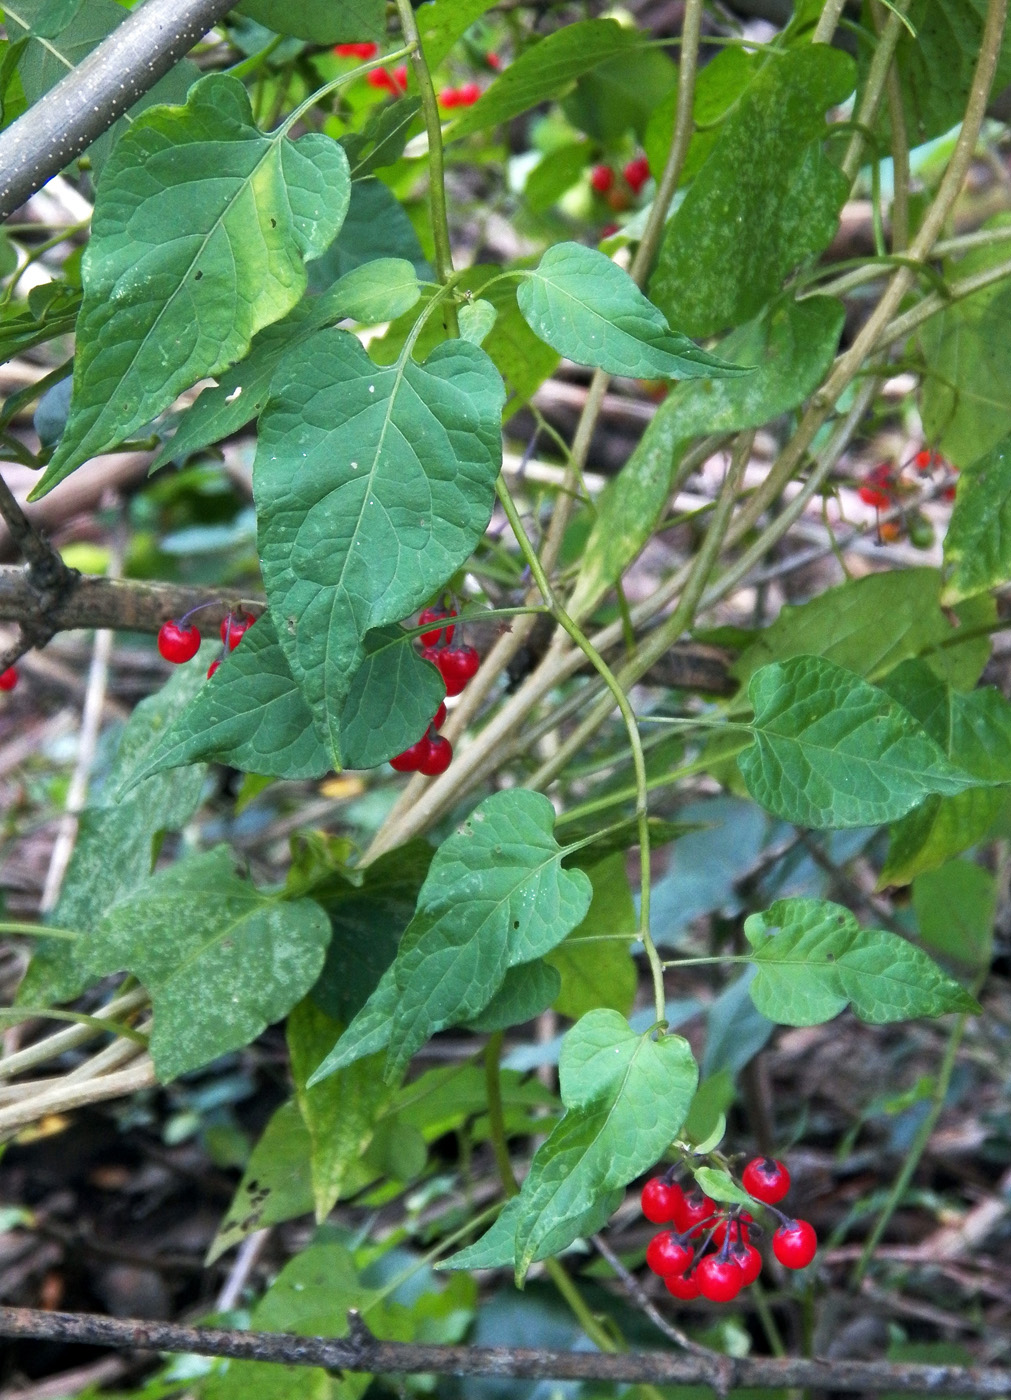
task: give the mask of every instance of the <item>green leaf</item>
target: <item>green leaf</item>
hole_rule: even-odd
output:
[[[460,308],[458,316],[461,338],[476,345],[482,344],[494,325],[497,317],[497,311],[492,303],[483,299],[475,299]]]
[[[677,68],[665,54],[656,48],[622,53],[580,77],[574,90],[563,102],[564,115],[573,125],[604,144],[616,143],[631,129],[641,140],[652,113],[676,84]]]
[[[457,340],[437,346],[422,366],[405,351],[392,369],[376,368],[353,335],[325,329],[287,354],[274,378],[271,401],[262,415],[253,476],[263,577],[281,645],[337,768],[341,757],[339,722],[355,673],[365,658],[368,631],[397,622],[423,604],[467,560],[489,521],[501,455],[502,380],[483,350]]]
[[[718,138],[721,126],[727,115],[740,98],[761,65],[761,55],[733,47],[721,50],[699,71],[696,78],[693,109],[694,129],[682,169],[681,180],[685,186],[697,174]],[[675,127],[677,84],[673,89],[654,109],[645,132],[644,147],[653,174],[659,176],[666,164]]]
[[[597,1007],[609,1008],[627,1016],[633,1007],[638,980],[636,967],[629,948],[638,925],[626,871],[626,858],[623,851],[610,856],[586,870],[592,889],[591,903],[583,920],[547,958],[548,963],[561,974],[561,985],[553,1003],[556,1011],[575,1020]]]
[[[292,779],[323,776],[331,767],[329,756],[316,735],[311,714],[293,678],[269,614],[263,614],[244,635],[237,648],[229,653],[190,703],[164,733],[133,777],[135,783],[163,770],[203,760],[219,761],[246,772]]]
[[[525,403],[558,366],[559,356],[530,330],[517,305],[515,282],[511,279],[496,280],[503,269],[495,265],[478,265],[462,272],[455,281],[456,288],[490,302],[496,310],[496,321],[483,346],[505,382],[509,397],[503,414],[506,419]],[[378,364],[391,364],[396,361],[417,322],[417,312],[396,320],[382,338],[370,344],[370,354]],[[436,314],[429,317],[418,336],[414,352],[416,358],[424,359],[436,345],[448,339],[442,316]]]
[[[621,1189],[660,1158],[683,1124],[696,1087],[698,1071],[687,1042],[678,1036],[637,1035],[618,1012],[599,1008],[583,1017],[564,1037],[560,1063],[560,1088],[567,1112],[535,1155],[519,1196],[510,1204],[485,1238],[446,1262],[452,1267],[481,1267],[513,1260],[520,1283],[532,1262],[560,1252],[578,1236],[597,1230],[619,1202]]]
[[[324,911],[310,899],[285,902],[262,894],[235,875],[229,850],[222,848],[188,857],[152,876],[143,884],[111,905],[83,951],[94,972],[131,971],[150,991],[155,1015],[150,1048],[159,1078],[166,1081],[251,1042],[267,1025],[283,1017],[312,986],[322,966],[330,931]]]
[[[728,337],[720,347],[722,357],[740,366],[755,366],[755,373],[734,378],[694,379],[677,384],[658,409],[624,467],[607,485],[596,503],[596,518],[582,553],[582,566],[568,608],[575,618],[591,610],[647,542],[670,493],[673,473],[685,443],[694,437],[758,426],[796,406],[818,385],[832,361],[844,320],[843,304],[831,298],[813,297],[805,301],[782,303]]]
[[[366,264],[382,259],[410,263],[417,277],[431,281],[433,274],[414,229],[404,208],[380,179],[353,179],[348,212],[338,236],[330,246],[309,268],[309,291],[314,293],[327,291],[337,279]],[[360,320],[370,322],[392,318],[377,314],[356,316]],[[408,305],[408,310],[418,300],[416,295]],[[403,314],[390,308],[393,315]]]
[[[586,169],[589,153],[588,143],[582,140],[558,147],[548,152],[530,172],[526,179],[523,189],[524,198],[530,209],[537,213],[543,213],[553,205],[562,195],[582,178]]]
[[[977,784],[973,778],[953,767],[940,749],[902,706],[855,674],[819,657],[801,656],[765,667],[753,676],[748,690],[755,714],[751,728],[756,740],[737,760],[751,796],[773,814],[802,826],[830,829],[878,824],[901,816],[931,793],[952,794]]]
[[[184,415],[176,434],[166,442],[152,466],[152,471],[172,460],[179,460],[237,432],[261,412],[268,399],[270,381],[285,353],[321,328],[347,317],[369,323],[405,313],[417,302],[420,292],[414,267],[403,259],[381,258],[348,271],[327,293],[310,300],[303,300],[285,317],[257,333],[246,357],[219,378],[217,386],[205,388]]]
[[[340,141],[348,157],[352,179],[360,188],[352,188],[351,205],[348,212],[348,219],[355,218],[356,196],[374,193],[381,182],[367,183],[364,178],[377,170],[393,164],[400,158],[406,145],[410,129],[421,108],[420,97],[404,97],[396,101],[372,110],[360,131],[347,132]],[[368,200],[359,205],[358,221],[362,219]],[[386,231],[374,228],[373,234],[381,238]],[[393,198],[391,203],[403,212]]]
[[[245,355],[256,332],[291,311],[306,287],[305,261],[320,254],[336,235],[347,209],[350,185],[345,154],[331,138],[313,132],[292,143],[282,129],[268,138],[254,126],[247,93],[240,82],[225,75],[211,74],[193,85],[185,107],[158,107],[144,114],[121,139],[100,180],[89,244],[81,264],[85,295],[80,317],[71,410],[65,434],[33,496],[41,495],[91,456],[115,446],[166,408],[177,394],[203,376],[215,375]]]
[[[95,46],[123,22],[126,17],[122,6],[111,0],[90,0],[78,6],[68,23],[57,32],[42,34],[40,26],[52,0],[15,0],[2,6],[7,36],[13,40],[25,39],[24,49],[18,61],[18,73],[28,104],[32,105],[71,71],[79,66]],[[178,63],[130,108],[128,112],[86,150],[94,171],[101,171],[115,143],[144,109],[159,104],[184,102],[190,85],[201,75],[196,65],[185,59]]]
[[[919,145],[950,130],[961,121],[980,50],[986,11],[985,0],[914,0],[905,13],[910,28],[902,27],[895,53],[909,145]],[[1011,42],[1006,34],[992,90],[997,95],[1011,82]],[[869,53],[865,46],[857,46],[862,59]]]
[[[200,686],[207,661],[198,659],[177,669],[163,688],[139,703],[123,731],[116,754],[102,788],[93,790],[79,819],[77,836],[58,902],[51,914],[54,925],[89,934],[98,926],[110,902],[130,894],[149,877],[163,832],[183,828],[200,802],[206,770],[198,765],[185,772],[147,778],[149,756]],[[81,956],[85,942],[44,940],[35,951],[17,995],[20,1003],[50,1005],[73,999],[94,980]],[[120,797],[123,787],[134,785],[128,798]]]
[[[315,44],[330,45],[334,43],[384,39],[386,34],[385,13],[385,0],[343,0],[336,5],[330,0],[301,0],[295,5],[289,0],[243,0],[237,7],[239,11],[276,33],[292,36]]]
[[[509,969],[499,989],[480,1013],[467,1024],[469,1029],[479,1033],[489,1034],[523,1024],[534,1019],[554,1002],[560,990],[561,979],[556,969],[545,960],[538,959]]]
[[[723,125],[714,148],[667,226],[650,285],[650,295],[678,327],[695,336],[709,335],[752,318],[775,294],[790,271],[826,247],[836,231],[839,212],[848,194],[849,182],[823,152],[826,109],[844,100],[854,88],[854,64],[848,56],[826,45],[809,46],[769,58]]]
[[[429,67],[433,69],[439,66],[456,43],[473,23],[492,7],[494,0],[430,0],[418,7],[416,17],[423,50]]]
[[[259,1229],[310,1213],[314,1209],[310,1169],[311,1139],[296,1102],[292,1098],[275,1111],[254,1148],[230,1207],[208,1252],[205,1263],[209,1266],[228,1250]]]
[[[993,873],[967,860],[953,860],[941,868],[918,874],[912,885],[912,899],[922,942],[930,951],[971,974],[981,974],[989,968],[993,953],[994,930],[999,892]]]
[[[388,1105],[391,1095],[382,1080],[378,1061],[365,1058],[310,1089],[307,1081],[342,1030],[341,1026],[306,998],[293,1009],[287,1020],[287,1038],[297,1101],[311,1141],[310,1162],[317,1223],[322,1223],[339,1198],[350,1169],[370,1145],[378,1119]]]
[[[626,272],[599,251],[573,242],[553,244],[521,283],[516,294],[519,307],[534,332],[562,355],[612,373],[640,377],[686,378],[744,374],[748,371],[707,354],[682,334],[671,331],[663,314],[644,296]]]
[[[924,951],[889,931],[861,929],[850,911],[832,902],[810,899],[777,900],[767,911],[747,917],[744,928],[757,972],[748,989],[757,1008],[769,1019],[787,1025],[815,1025],[831,1019],[849,1004],[860,1019],[876,1024],[957,1011],[979,1011],[978,1003],[955,981],[943,973]]]
[[[637,33],[621,26],[614,19],[592,19],[567,24],[524,50],[489,87],[476,104],[451,123],[445,137],[451,140],[504,123],[544,101],[565,96],[579,77],[622,53],[640,47],[642,41]]]
[[[371,768],[397,755],[423,736],[445,694],[445,683],[436,667],[422,658],[398,625],[371,630],[364,638],[365,657],[350,686],[338,723],[341,765],[346,768]]]
[[[747,1206],[753,1204],[753,1198],[736,1183],[726,1171],[707,1166],[694,1169],[693,1173],[695,1181],[702,1191],[714,1201],[722,1203]]]
[[[921,395],[921,414],[925,439],[961,469],[999,451],[1011,428],[1011,288],[1006,278],[950,303],[924,323],[915,338],[924,362]],[[948,276],[960,278],[979,274],[1006,260],[1007,243],[974,250],[945,271]],[[1008,227],[1007,214],[987,221],[986,228]]]
[[[731,669],[735,678],[744,686],[758,669],[771,662],[803,654],[817,654],[875,681],[907,659],[922,656],[933,671],[960,690],[974,686],[990,654],[990,638],[982,634],[995,618],[992,601],[980,599],[957,608],[955,618],[941,608],[938,598],[942,578],[936,569],[919,567],[872,574],[832,587],[803,605],[784,607],[774,623],[760,632]],[[965,643],[957,642],[960,629],[971,634]]]
[[[946,576],[941,599],[947,603],[955,603],[1002,585],[1011,579],[1011,440],[1009,436],[963,473],[958,483],[956,499],[944,544]]]
[[[1011,705],[993,688],[964,692],[952,691],[921,662],[911,661],[896,669],[884,682],[883,688],[910,711],[956,767],[984,782],[1011,781]],[[877,887],[907,884],[922,872],[935,869],[983,838],[1003,804],[1004,794],[1000,787],[979,787],[951,796],[933,796],[890,828],[889,851]]]
[[[342,1337],[348,1332],[348,1310],[368,1308],[378,1295],[361,1284],[352,1256],[342,1243],[328,1238],[308,1245],[288,1261],[252,1312],[251,1325],[258,1330],[313,1336]],[[359,1400],[371,1382],[371,1376],[359,1373],[336,1380],[321,1368],[232,1359],[225,1370],[213,1373],[200,1389],[206,1400]]]
[[[316,1073],[312,1083],[388,1043],[387,1075],[391,1080],[401,1073],[413,1053],[436,1031],[479,1016],[504,981],[508,969],[543,956],[558,944],[586,913],[592,890],[585,874],[561,869],[563,851],[553,836],[554,811],[547,798],[517,788],[485,799],[436,853],[419,896],[416,914],[405,932],[396,959],[369,1000]]]

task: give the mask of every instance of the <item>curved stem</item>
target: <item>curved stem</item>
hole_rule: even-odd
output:
[[[651,881],[647,778],[641,740],[635,716],[624,690],[603,658],[556,598],[535,551],[528,538],[508,489],[500,475],[497,485],[499,499],[535,581],[556,620],[597,671],[608,687],[625,723],[632,754],[636,783],[636,812],[640,853],[640,901],[639,934],[644,946],[652,975],[657,1021],[665,1025],[665,997],[662,965],[650,932],[650,891]]]
[[[850,182],[855,178],[863,155],[867,133],[871,130],[886,87],[896,45],[905,27],[905,13],[912,0],[892,0],[887,19],[884,24],[869,68],[858,108],[853,118],[854,130],[842,163],[842,171]]]

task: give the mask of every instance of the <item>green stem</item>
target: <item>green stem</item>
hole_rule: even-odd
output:
[[[149,1042],[148,1036],[120,1022],[83,1013],[58,1010],[44,1007],[19,1006],[11,1009],[0,1009],[0,1022],[9,1026],[17,1025],[28,1019],[48,1019],[67,1022],[91,1028],[102,1033],[108,1033],[128,1039],[146,1048]]]
[[[892,230],[891,245],[893,253],[899,253],[907,246],[909,234],[909,187],[910,181],[909,148],[898,67],[893,55],[886,78],[886,96],[891,134],[891,148],[893,167],[893,191],[891,215]],[[885,22],[880,1],[875,0],[873,12],[879,35],[883,32]]]
[[[831,44],[833,37],[847,0],[826,0],[812,38],[813,43]]]
[[[500,1060],[504,1036],[503,1032],[497,1032],[488,1039],[484,1055],[486,1095],[489,1125],[489,1135],[501,1184],[507,1197],[511,1198],[517,1195],[520,1189],[514,1173],[508,1150],[501,1089]]]
[[[412,55],[414,49],[410,43],[402,48],[371,60],[331,80],[315,90],[287,116],[274,133],[278,136],[286,135],[299,120],[325,96],[373,69],[384,66],[397,60]]]
[[[894,8],[890,9],[869,67],[859,105],[853,119],[855,128],[842,163],[843,173],[851,183],[856,177],[866,142],[866,133],[872,129],[886,86],[896,45],[905,28],[905,12],[912,0],[895,0]]]
[[[416,19],[410,0],[395,0],[404,38],[412,50],[410,60],[418,84],[428,141],[429,197],[437,276],[443,284],[448,283],[454,271],[445,188],[445,173],[441,123],[435,90],[422,46]],[[445,308],[448,334],[455,337],[459,334],[455,304],[447,303]]]
[[[644,756],[636,718],[624,690],[603,658],[557,599],[526,532],[508,489],[500,474],[497,484],[497,493],[511,528],[538,588],[556,620],[606,683],[624,720],[631,750],[636,782],[636,813],[640,853],[640,901],[639,934],[644,946],[652,975],[657,1022],[664,1023],[665,996],[661,962],[650,932],[650,892],[651,882],[647,782]]]
[[[928,1113],[922,1122],[906,1155],[901,1169],[893,1184],[883,1208],[865,1244],[852,1276],[852,1289],[857,1290],[870,1264],[874,1252],[892,1216],[902,1200],[943,1109],[959,1049],[968,1021],[968,1013],[962,1013],[952,1030],[931,1099],[931,1105]]]
[[[1,921],[0,926],[0,934],[24,934],[39,937],[47,937],[64,940],[76,941],[82,936],[79,932],[58,927],[19,921]]]

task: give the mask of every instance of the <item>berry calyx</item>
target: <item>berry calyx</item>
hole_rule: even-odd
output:
[[[220,625],[220,634],[222,643],[230,650],[234,650],[244,634],[255,622],[255,618],[248,614],[237,614],[229,613],[222,621]]]
[[[766,1204],[776,1204],[785,1197],[790,1188],[791,1180],[789,1172],[783,1163],[770,1157],[760,1157],[751,1160],[744,1169],[741,1180],[744,1188],[752,1197]]]
[[[697,1236],[703,1233],[702,1226],[710,1220],[714,1212],[714,1202],[697,1189],[695,1189],[683,1197],[674,1219],[674,1223],[680,1232],[685,1234],[690,1233]]]
[[[814,1259],[817,1249],[817,1237],[814,1229],[808,1221],[798,1220],[786,1220],[772,1236],[772,1245],[775,1256],[784,1267],[792,1269],[800,1269],[806,1267]]]
[[[635,195],[639,193],[650,177],[650,170],[648,160],[644,157],[637,157],[626,164],[623,171],[624,179]]]
[[[446,771],[452,761],[453,753],[451,744],[444,736],[436,735],[432,737],[427,737],[428,748],[418,765],[418,771],[426,776],[436,776]]]
[[[16,667],[12,666],[4,670],[0,675],[0,691],[5,692],[12,691],[17,685],[19,678],[19,673]]]
[[[728,1256],[740,1269],[743,1280],[742,1287],[747,1287],[757,1279],[762,1270],[762,1257],[758,1250],[749,1243],[732,1245]]]
[[[189,661],[198,652],[201,642],[200,633],[196,626],[171,619],[164,623],[159,631],[157,641],[158,649],[163,658],[174,664],[180,664]]]
[[[455,625],[449,625],[420,634],[421,645],[426,648],[431,648],[443,643],[448,646],[452,641],[455,630]],[[455,611],[437,607],[429,607],[422,610],[418,619],[418,625],[423,626],[435,622],[456,618],[457,615]]]
[[[590,176],[591,187],[598,193],[605,194],[612,188],[615,176],[612,168],[608,165],[600,164],[593,167]]]
[[[700,1288],[694,1271],[691,1275],[676,1275],[664,1277],[663,1281],[667,1291],[675,1297],[682,1300],[691,1300],[700,1296]]]
[[[390,759],[390,766],[399,772],[409,772],[420,771],[422,763],[427,759],[430,742],[427,733],[421,738],[400,754]]]
[[[662,1277],[684,1274],[694,1259],[694,1251],[692,1247],[683,1243],[673,1231],[663,1231],[652,1238],[647,1246],[646,1257],[647,1268]]]
[[[734,1260],[716,1255],[707,1255],[700,1262],[694,1271],[700,1293],[709,1300],[715,1302],[728,1302],[735,1298],[744,1286],[742,1270]]]
[[[674,1183],[670,1183],[656,1176],[645,1183],[640,1196],[641,1209],[646,1219],[655,1224],[668,1224],[673,1222],[680,1202],[684,1198],[681,1188]]]
[[[445,683],[447,696],[451,697],[460,694],[479,669],[480,657],[476,650],[468,645],[457,648],[444,648],[437,650],[426,648],[422,655],[437,666]]]

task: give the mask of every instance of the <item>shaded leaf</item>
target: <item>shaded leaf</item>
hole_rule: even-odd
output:
[[[405,262],[411,265],[417,277],[430,280],[433,274],[414,229],[404,209],[386,185],[376,178],[353,179],[348,212],[337,237],[326,251],[309,265],[309,292],[325,292],[338,279],[358,268],[381,259]],[[390,306],[389,314],[359,315],[355,318],[369,323],[392,319],[402,314],[418,300],[416,296],[401,309]],[[377,303],[374,314],[381,309]]]
[[[445,683],[437,667],[423,659],[399,626],[373,629],[364,639],[365,656],[352,681],[338,723],[341,764],[346,768],[371,768],[397,755],[423,736],[445,694]]]
[[[429,67],[433,69],[439,65],[470,26],[493,6],[494,0],[429,0],[417,8],[417,22],[423,50]]]
[[[1011,578],[1011,438],[1006,438],[963,473],[958,482],[956,498],[944,544],[946,576],[941,599],[947,603],[955,603],[1002,585]]]
[[[681,181],[685,186],[697,174],[718,138],[722,122],[741,96],[761,65],[761,55],[731,46],[720,51],[696,74],[693,110],[694,128],[682,170]],[[653,175],[659,178],[666,163],[675,126],[677,83],[675,87],[654,109],[645,132],[644,147]]]
[[[953,860],[941,868],[918,874],[912,885],[912,899],[922,942],[934,954],[973,974],[979,974],[989,968],[993,953],[994,929],[998,900],[997,884],[991,872],[967,860]]]
[[[208,1266],[249,1235],[267,1226],[310,1213],[314,1209],[310,1169],[311,1139],[296,1102],[291,1098],[274,1112],[252,1152],[235,1195],[204,1262]]]
[[[96,200],[91,237],[82,262],[84,301],[79,319],[73,395],[67,429],[34,495],[43,494],[89,457],[115,446],[154,417],[199,378],[219,373],[245,354],[256,332],[291,311],[306,287],[305,262],[323,251],[335,235],[347,209],[350,185],[345,154],[331,138],[313,132],[292,143],[283,131],[265,137],[253,123],[248,96],[240,81],[213,73],[193,85],[185,107],[159,107],[146,112],[120,140],[104,172]]]
[[[756,715],[751,727],[756,741],[737,760],[749,792],[767,811],[799,825],[831,829],[852,826],[870,826],[900,817],[931,793],[951,794],[979,784],[951,765],[940,748],[902,706],[855,674],[819,657],[801,656],[765,667],[752,676],[748,692]]]
[[[536,334],[563,355],[578,362],[618,374],[645,377],[686,378],[746,374],[746,370],[707,354],[681,333],[671,331],[662,312],[645,297],[628,274],[603,253],[576,243],[556,243],[544,253],[537,267],[526,274],[516,293],[520,310]]]
[[[359,192],[353,186],[348,219],[354,218],[356,195],[372,188],[364,183],[364,177],[395,162],[403,153],[410,128],[421,108],[420,99],[412,95],[374,109],[369,115],[360,131],[348,132],[340,139],[348,158],[352,180],[363,186]],[[380,236],[384,230],[376,229],[375,233]]]
[[[249,1043],[269,1024],[283,1017],[312,986],[322,966],[331,928],[322,909],[310,899],[287,902],[264,895],[234,874],[230,851],[220,847],[204,854],[189,856],[161,871],[110,906],[83,953],[94,972],[131,971],[150,992],[155,1016],[150,1048],[159,1078],[166,1081]],[[213,1008],[213,1014],[193,1016],[194,1006]]]
[[[355,674],[366,657],[366,633],[405,618],[428,599],[466,561],[488,523],[501,456],[500,416],[504,395],[501,379],[483,350],[457,340],[437,346],[422,366],[405,352],[392,369],[376,368],[353,335],[326,329],[289,352],[272,382],[272,398],[261,417],[254,476],[261,564],[271,611],[291,669],[326,741],[335,768],[340,762],[339,720]]]
[[[336,43],[385,38],[385,0],[343,0],[336,6],[332,0],[299,0],[299,4],[292,4],[290,0],[243,0],[237,7],[239,11],[276,33],[288,35],[316,44],[328,45]]]
[[[749,989],[756,1007],[771,1020],[788,1025],[814,1025],[831,1019],[850,1004],[859,1018],[877,1024],[956,1011],[979,1011],[978,1003],[916,946],[886,930],[863,930],[849,910],[825,900],[786,899],[775,902],[769,910],[749,916],[744,927],[757,971]]]
[[[592,889],[591,903],[583,920],[548,956],[547,962],[560,973],[560,987],[553,1000],[554,1010],[575,1020],[597,1007],[609,1008],[627,1016],[633,1007],[638,980],[637,970],[630,949],[637,927],[637,919],[625,867],[626,858],[623,852],[612,855],[586,870]]]
[[[823,152],[826,109],[844,100],[854,88],[854,64],[848,56],[826,45],[809,46],[769,57],[723,125],[713,149],[666,228],[649,290],[651,296],[688,335],[705,336],[750,319],[776,294],[788,272],[827,247],[836,230],[840,210],[848,194],[849,182]]]
[[[480,1013],[466,1025],[475,1032],[488,1034],[526,1023],[539,1015],[555,1001],[561,985],[561,979],[556,969],[547,960],[538,959],[509,969],[496,993]]]

